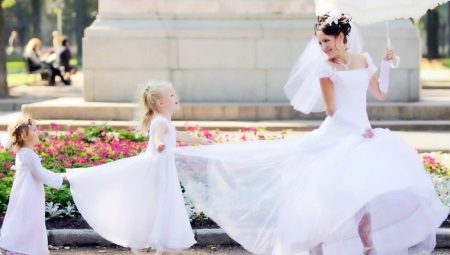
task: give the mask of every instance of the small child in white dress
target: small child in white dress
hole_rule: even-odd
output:
[[[194,235],[188,217],[176,169],[173,150],[176,146],[176,140],[188,143],[210,144],[210,141],[177,132],[171,121],[172,114],[179,109],[179,99],[170,82],[154,81],[148,83],[142,94],[142,107],[144,114],[142,118],[142,129],[149,134],[150,139],[146,151],[137,156],[118,160],[110,163],[89,168],[67,170],[71,186],[71,191],[76,205],[83,217],[96,232],[106,239],[119,245],[131,248],[135,252],[143,249],[152,248],[157,250],[157,254],[188,248],[195,243]]]
[[[10,145],[16,152],[15,171],[16,171],[8,206],[1,231],[0,242],[0,248],[10,254],[44,255],[49,254],[48,247],[47,233],[45,223],[45,200],[44,185],[57,189],[59,189],[63,183],[67,181],[64,175],[52,172],[42,167],[39,156],[33,151],[34,146],[39,143],[38,132],[37,126],[33,120],[29,118],[20,119],[9,128]]]

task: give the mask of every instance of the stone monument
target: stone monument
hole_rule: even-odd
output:
[[[313,36],[313,26],[315,21],[313,0],[99,0],[99,13],[95,22],[85,30],[83,42],[84,99],[88,102],[132,102],[136,100],[137,87],[149,79],[161,79],[173,81],[182,101],[192,103],[237,103],[241,104],[254,103],[287,103],[282,88],[296,60],[307,42]],[[391,22],[392,45],[402,60],[400,67],[391,72],[391,92],[388,101],[405,102],[417,101],[419,97],[419,71],[420,49],[418,33],[412,23],[407,20]],[[386,44],[384,24],[375,24],[361,29],[364,36],[366,48],[378,66]]]

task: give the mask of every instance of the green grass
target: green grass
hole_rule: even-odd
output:
[[[8,73],[13,73],[26,72],[25,62],[23,58],[22,57],[14,56],[9,56],[7,59],[7,69]],[[78,70],[82,66],[78,65],[77,59],[73,58],[72,60],[71,58],[70,64],[76,66]]]
[[[11,87],[22,85],[29,83],[31,83],[42,80],[41,79],[39,74],[38,74],[18,73],[11,73],[13,74],[8,74],[7,77],[8,86]]]
[[[25,63],[23,58],[18,56],[8,56],[6,65],[8,74],[9,73],[17,73],[26,72],[26,70]]]
[[[450,58],[445,58],[441,59],[443,66],[447,68],[450,68]]]
[[[8,73],[17,73],[26,72],[25,62],[7,62],[7,69]]]

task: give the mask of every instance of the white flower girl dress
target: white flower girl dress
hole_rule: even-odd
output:
[[[153,138],[148,144],[147,150],[140,155],[89,168],[67,169],[68,176],[74,201],[79,211],[92,228],[104,238],[119,245],[136,249],[146,248],[150,247],[161,251],[182,249],[187,248],[195,244],[194,234],[191,228],[175,166],[173,150],[176,145],[176,139],[175,128],[171,122],[161,116],[157,116],[151,122],[149,134],[153,137],[157,123],[164,123],[169,130],[165,137],[166,150],[161,153],[157,152]]]

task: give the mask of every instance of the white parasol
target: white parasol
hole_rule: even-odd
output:
[[[322,15],[331,10],[339,10],[352,16],[352,21],[361,25],[366,25],[375,23],[385,21],[386,25],[387,43],[387,48],[391,47],[390,35],[388,21],[398,19],[411,18],[415,19],[419,18],[426,13],[428,9],[434,8],[440,4],[446,3],[449,0],[367,0],[315,0],[315,5],[316,15]],[[391,67],[397,67],[399,63],[399,59],[397,56]]]

